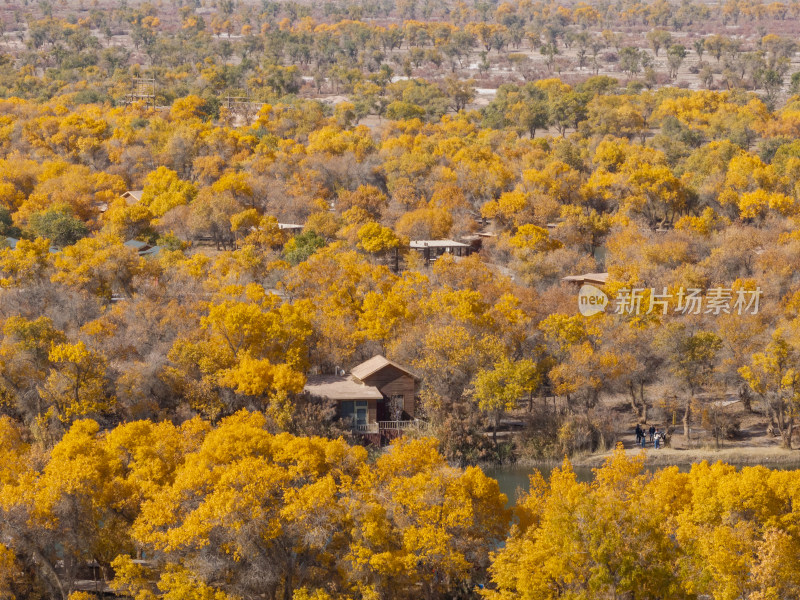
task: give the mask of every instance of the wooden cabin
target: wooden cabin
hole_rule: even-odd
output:
[[[351,376],[357,381],[366,386],[371,386],[379,390],[385,400],[376,404],[376,420],[381,421],[390,421],[409,420],[415,418],[415,401],[417,385],[417,377],[400,365],[391,361],[381,355],[377,355],[367,361],[358,365],[351,370]]]
[[[338,407],[338,416],[343,419],[351,419],[355,430],[366,433],[377,433],[383,429],[403,429],[405,423],[411,423],[415,417],[415,400],[419,378],[406,368],[377,354],[370,359],[352,368],[349,374],[309,377],[304,390],[308,395],[335,401]]]

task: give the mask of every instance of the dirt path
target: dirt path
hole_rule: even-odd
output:
[[[669,448],[654,450],[650,444],[645,450],[634,448],[626,449],[626,454],[635,455],[643,451],[646,455],[646,464],[650,466],[685,466],[705,460],[711,463],[721,461],[739,466],[752,465],[761,465],[769,467],[796,467],[800,470],[800,450],[787,450],[777,447],[769,448],[737,448],[707,449],[703,448],[680,450]],[[611,456],[611,452],[572,459],[573,465],[584,467],[599,467]]]

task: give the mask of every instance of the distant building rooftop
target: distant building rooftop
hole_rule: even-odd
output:
[[[143,190],[130,190],[123,193],[121,197],[125,199],[128,204],[132,204],[140,202],[143,194]]]
[[[563,277],[562,281],[581,285],[588,284],[604,285],[608,279],[608,273],[588,273],[581,275],[576,275]]]
[[[137,240],[127,240],[123,245],[136,250],[139,256],[153,256],[158,254],[161,250],[161,246],[151,245],[145,242]]]
[[[12,250],[15,250],[19,241],[19,239],[11,237],[6,237],[5,242],[6,246]],[[49,248],[49,253],[54,254],[58,253],[61,251],[58,247],[51,245]]]
[[[143,257],[152,256],[159,254],[162,248],[161,246],[152,246],[152,247],[139,251],[138,254]]]
[[[451,240],[412,240],[409,246],[413,249],[436,248],[459,247],[464,247],[468,249],[469,245]]]

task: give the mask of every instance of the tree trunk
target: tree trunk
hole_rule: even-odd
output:
[[[644,383],[640,382],[639,398],[641,406],[641,410],[643,422],[645,425],[647,422],[647,408],[648,410],[647,404],[645,400],[644,393]]]
[[[683,423],[684,435],[687,441],[690,439],[690,432],[689,423],[691,407],[691,403],[692,399],[690,397],[686,402],[685,409],[683,417]]]
[[[283,600],[291,600],[293,596],[293,582],[294,560],[293,558],[290,558],[287,567],[284,580],[283,591]]]
[[[768,397],[764,396],[763,399],[766,406],[769,419],[770,426],[773,430],[778,429],[779,425],[776,416],[773,404],[771,400]]]
[[[291,574],[287,574],[285,580],[283,588],[283,600],[291,600],[293,596],[293,588],[291,580]]]
[[[53,566],[41,553],[30,544],[25,542],[21,543],[23,556],[27,556],[39,578],[50,591],[52,598],[60,597],[64,600],[67,600],[69,593],[64,587],[60,579]]]
[[[636,394],[633,382],[629,382],[629,390],[631,401],[631,407],[634,412],[639,413],[639,408]]]
[[[775,412],[777,413],[777,424],[782,440],[782,448],[791,449],[791,437],[793,421],[792,417],[786,415],[785,407],[780,403],[776,408]],[[782,403],[782,398],[777,401]]]
[[[423,588],[425,600],[433,600],[434,596],[432,587],[430,583],[428,582],[424,582],[423,584]]]
[[[742,402],[743,407],[749,412],[751,413],[753,412],[752,405],[752,397],[751,397],[749,385],[744,382],[740,387],[739,392],[739,396]]]

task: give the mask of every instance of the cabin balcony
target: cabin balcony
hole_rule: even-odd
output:
[[[417,430],[421,428],[421,422],[415,419],[413,420],[379,421],[378,422],[355,424],[353,426],[353,431],[357,433],[376,434],[383,432],[405,431],[410,430]]]

